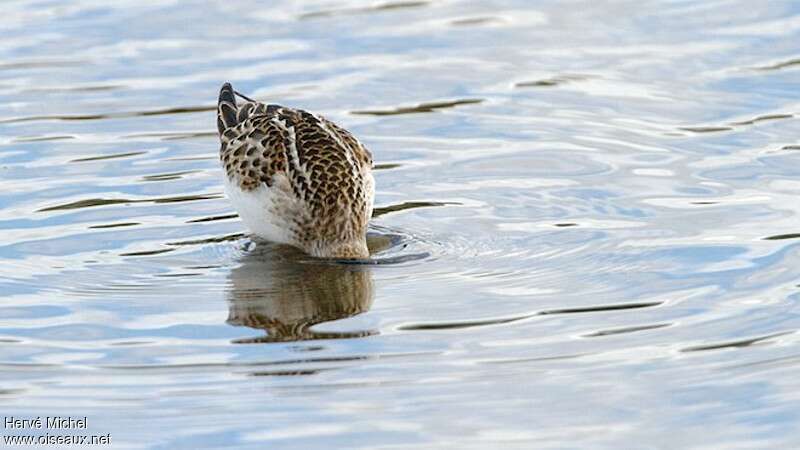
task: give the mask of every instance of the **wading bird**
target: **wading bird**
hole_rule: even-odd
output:
[[[220,90],[217,112],[217,123],[221,143],[220,158],[224,171],[225,192],[247,228],[260,238],[296,247],[315,257],[330,258],[361,259],[369,256],[366,240],[367,224],[373,210],[374,184],[371,153],[349,132],[323,117],[301,110],[258,102],[236,92],[228,82]],[[237,104],[236,96],[244,100]]]

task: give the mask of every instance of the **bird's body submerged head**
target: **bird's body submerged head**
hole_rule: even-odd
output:
[[[348,132],[330,121],[305,111],[251,101],[237,103],[233,89],[227,82],[221,89],[218,106],[217,120],[221,143],[220,157],[225,173],[225,190],[246,226],[260,238],[296,246],[312,256],[327,258],[367,258],[369,254],[366,243],[367,224],[372,212],[374,195],[374,180],[371,173],[372,161],[370,152]]]

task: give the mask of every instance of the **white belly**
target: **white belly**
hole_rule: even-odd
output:
[[[287,192],[277,187],[279,183],[273,184],[273,187],[269,187],[264,184],[252,191],[244,191],[235,183],[226,178],[223,185],[226,194],[236,210],[241,220],[250,231],[260,238],[274,242],[294,245],[293,221],[291,215],[296,212],[294,206],[297,202],[286,194]]]

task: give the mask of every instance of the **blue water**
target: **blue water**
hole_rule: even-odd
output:
[[[800,7],[796,2],[690,1],[598,2],[510,1],[305,2],[95,1],[69,2],[21,0],[2,3],[0,50],[0,403],[4,417],[87,417],[87,429],[50,434],[110,435],[114,448],[748,448],[800,448],[800,308]],[[370,239],[377,265],[356,266],[319,263],[283,247],[251,241],[223,195],[213,108],[218,88],[225,80],[258,99],[316,111],[348,128],[372,150],[376,163],[376,211]],[[49,430],[4,430],[3,435],[42,435]]]

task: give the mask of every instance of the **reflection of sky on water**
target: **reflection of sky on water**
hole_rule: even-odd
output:
[[[795,3],[589,2],[290,2],[277,7],[194,1],[41,3],[22,1],[3,6],[0,69],[0,397],[15,415],[88,415],[91,433],[111,433],[119,445],[280,447],[472,447],[485,446],[617,448],[634,442],[658,448],[796,448],[798,315],[800,170],[798,90],[800,9]],[[257,258],[221,193],[212,111],[216,91],[223,80],[261,99],[319,111],[349,128],[371,148],[379,165],[375,233],[392,239],[378,255],[384,263],[358,269],[320,268],[291,256]]]

